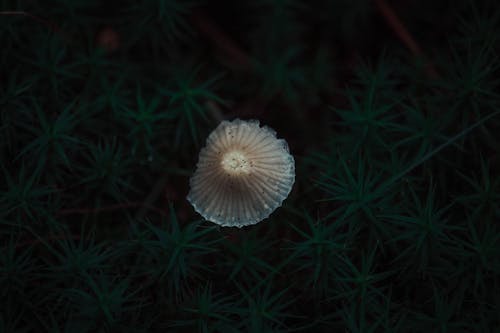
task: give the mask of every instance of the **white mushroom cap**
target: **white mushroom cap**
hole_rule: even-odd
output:
[[[206,145],[200,152],[196,170],[190,181],[190,191],[187,198],[198,213],[202,215],[205,219],[223,226],[235,226],[239,227],[255,224],[268,217],[275,209],[279,207],[290,192],[295,180],[295,165],[285,140],[276,138],[276,132],[267,126],[260,127],[257,120],[244,121],[237,119],[232,121],[222,121],[206,140]]]

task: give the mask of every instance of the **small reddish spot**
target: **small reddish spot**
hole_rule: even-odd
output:
[[[102,48],[108,53],[111,53],[120,47],[120,36],[116,30],[111,27],[105,27],[99,31],[97,35],[96,42],[97,40],[97,45]]]

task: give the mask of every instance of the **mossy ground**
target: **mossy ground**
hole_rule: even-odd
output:
[[[376,0],[287,1],[265,0],[243,2],[162,0],[109,2],[93,1],[6,1],[0,3],[0,292],[0,332],[268,332],[289,331],[336,332],[497,332],[500,328],[500,61],[500,9],[495,1]],[[222,119],[258,119],[286,139],[296,160],[296,183],[287,201],[268,219],[250,228],[223,228],[201,220],[186,200],[189,180],[206,137]]]

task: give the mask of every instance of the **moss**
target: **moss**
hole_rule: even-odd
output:
[[[269,332],[273,331],[426,332],[493,332],[500,327],[500,180],[500,89],[500,11],[495,1],[329,1],[267,0],[236,4],[230,1],[123,1],[118,5],[106,1],[4,1],[0,3],[0,232],[0,332],[167,332]],[[285,139],[295,160],[296,182],[286,202],[265,222],[239,229],[220,227],[201,219],[186,200],[191,175],[206,137],[223,119],[259,119]]]

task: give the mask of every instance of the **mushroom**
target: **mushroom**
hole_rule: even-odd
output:
[[[283,201],[289,194],[295,180],[295,169],[294,160],[289,151],[286,140],[276,138],[276,132],[267,126],[260,127],[257,120],[244,121],[239,119],[231,121],[222,121],[206,140],[206,145],[200,152],[196,170],[190,180],[190,191],[187,198],[197,212],[207,220],[223,226],[234,226],[239,227],[255,224],[268,217],[276,208],[280,207]]]

